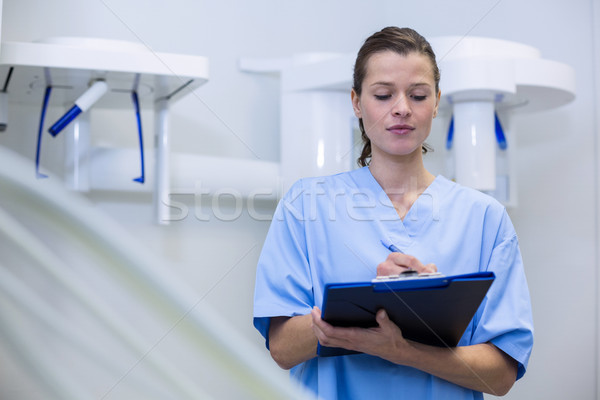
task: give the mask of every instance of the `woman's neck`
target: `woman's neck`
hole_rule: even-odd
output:
[[[403,218],[416,200],[434,180],[435,176],[425,169],[420,153],[416,158],[409,160],[405,158],[392,160],[384,160],[380,158],[372,159],[369,168],[371,173],[391,200],[400,217]]]
[[[418,191],[427,188],[435,178],[424,166],[421,153],[412,157],[408,158],[384,159],[380,157],[373,158],[369,166],[371,173],[387,193],[388,189],[393,191],[402,190]]]

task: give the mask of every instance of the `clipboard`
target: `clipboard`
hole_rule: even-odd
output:
[[[353,283],[334,283],[326,284],[321,319],[335,326],[368,328],[377,326],[375,315],[379,309],[385,309],[389,317],[402,331],[404,337],[417,342],[440,347],[455,347],[458,343],[484,298],[495,277],[494,272],[480,272],[468,274],[449,276],[417,277]],[[322,357],[356,354],[357,352],[339,348],[326,347],[318,344],[317,354]]]

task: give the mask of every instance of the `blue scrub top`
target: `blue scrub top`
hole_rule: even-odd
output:
[[[413,205],[401,221],[389,198],[367,168],[360,169],[332,176],[303,179],[297,182],[281,200],[276,210],[258,263],[255,290],[254,325],[265,338],[267,347],[270,317],[306,315],[315,305],[321,308],[325,283],[365,281],[375,278],[377,265],[387,258],[389,252],[380,242],[384,239],[426,264],[435,263],[442,274],[453,275],[482,271],[494,271],[496,278],[483,302],[460,341],[459,346],[490,342],[519,362],[518,379],[524,374],[533,345],[533,328],[530,299],[516,233],[504,207],[491,197],[438,176]],[[347,356],[314,358],[293,368],[290,374],[310,388],[323,399],[363,399],[367,398],[416,399],[482,399],[482,394],[453,384],[413,368],[393,364],[377,357],[360,354]]]

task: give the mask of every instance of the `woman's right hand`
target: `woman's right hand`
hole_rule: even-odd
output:
[[[409,270],[413,270],[419,273],[432,273],[437,272],[437,267],[434,263],[424,264],[419,260],[416,257],[398,252],[393,252],[388,255],[386,260],[377,266],[377,276],[382,276],[397,275]]]

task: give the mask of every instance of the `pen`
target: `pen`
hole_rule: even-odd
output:
[[[392,252],[398,252],[403,254],[405,253],[393,244],[391,243],[389,244],[387,243],[383,240],[381,240],[381,244]]]

